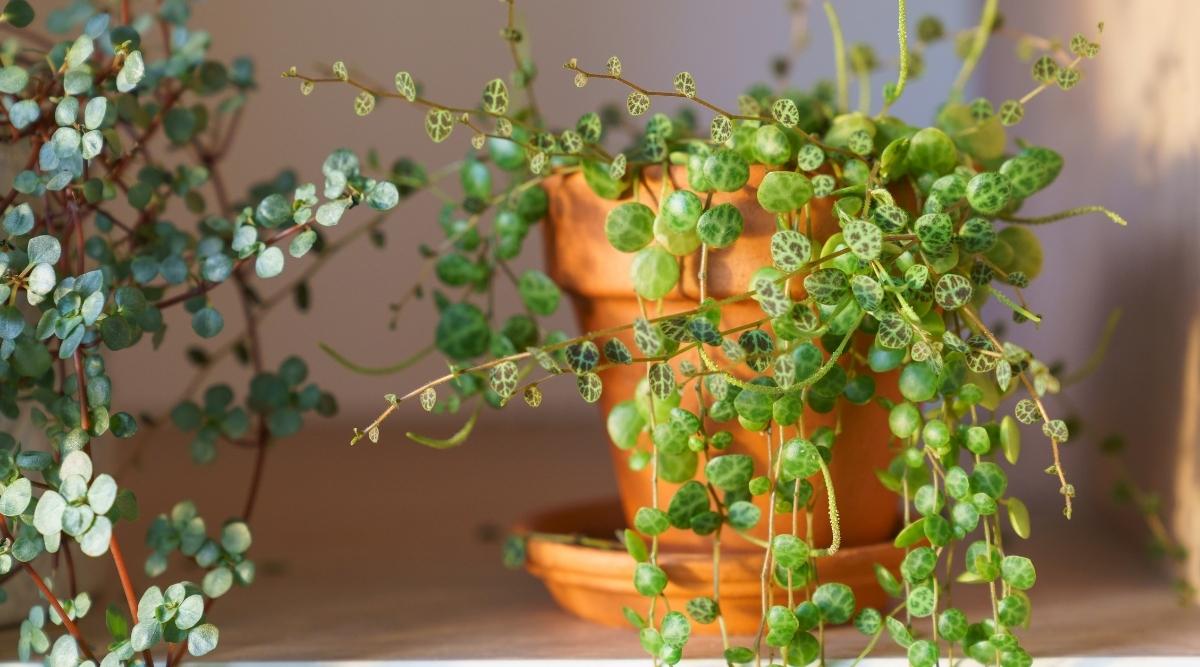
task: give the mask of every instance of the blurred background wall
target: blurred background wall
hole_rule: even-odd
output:
[[[1087,516],[1105,521],[1107,472],[1096,453],[1096,440],[1110,431],[1127,433],[1138,478],[1157,484],[1176,505],[1175,528],[1195,542],[1200,539],[1197,445],[1200,410],[1200,237],[1197,230],[1200,52],[1186,30],[1200,23],[1200,4],[1190,0],[1132,3],[1113,0],[1008,1],[1000,5],[1009,25],[1062,39],[1106,20],[1102,55],[1085,65],[1084,82],[1068,94],[1052,89],[1032,103],[1016,135],[1057,148],[1071,165],[1057,184],[1028,205],[1031,215],[1083,204],[1104,204],[1127,215],[1132,227],[1122,229],[1097,216],[1045,228],[1047,270],[1027,295],[1038,310],[1049,315],[1039,330],[1018,335],[1044,357],[1078,365],[1088,356],[1111,309],[1125,312],[1105,364],[1061,408],[1089,419],[1085,432],[1067,447],[1066,458]],[[435,99],[473,104],[483,83],[510,70],[508,55],[497,34],[504,21],[504,4],[489,0],[407,2],[291,0],[213,1],[200,4],[196,24],[212,32],[216,57],[252,56],[261,80],[226,168],[226,183],[246,185],[293,166],[302,180],[319,180],[321,161],[332,148],[377,149],[385,162],[406,155],[434,168],[470,151],[463,136],[435,146],[423,136],[420,112],[397,103],[384,104],[366,119],[353,115],[351,89],[321,86],[308,98],[277,74],[292,65],[320,73],[334,60],[344,60],[356,77],[387,84],[400,68],[413,72]],[[644,84],[666,87],[677,70],[691,70],[705,96],[731,103],[747,82],[768,79],[770,59],[787,51],[796,26],[785,0],[732,3],[713,0],[612,0],[601,2],[530,0],[520,4],[541,74],[535,88],[547,115],[567,124],[602,100],[621,100],[627,91],[599,80],[579,91],[559,65],[572,56],[598,70],[609,55],[620,55],[628,75]],[[362,424],[377,413],[384,393],[409,389],[442,369],[432,360],[391,378],[353,376],[317,351],[316,341],[326,341],[363,364],[387,365],[425,346],[432,337],[431,305],[411,304],[397,331],[388,331],[389,307],[416,277],[418,243],[437,239],[434,198],[419,195],[390,217],[385,250],[360,242],[333,260],[313,289],[313,313],[305,317],[280,308],[262,325],[272,366],[294,351],[310,358],[313,378],[339,396],[345,425]],[[174,402],[189,378],[182,352],[184,335],[157,352],[139,350],[116,371],[122,401],[158,412]],[[932,117],[959,65],[947,40],[927,53],[925,75],[911,84],[895,111],[914,123]],[[894,6],[879,0],[837,0],[848,41],[870,41],[884,60],[895,54]],[[1015,58],[1015,41],[999,35],[976,79],[977,91],[996,101],[1022,95],[1030,88],[1029,66]],[[489,425],[518,427],[532,419],[588,422],[588,436],[603,440],[596,412],[569,391],[547,393],[547,406],[535,414],[521,406],[485,416]],[[830,41],[818,1],[807,10],[811,40],[795,61],[791,82],[807,85],[833,71]],[[975,22],[981,2],[911,0],[910,17],[937,11],[951,31]],[[1057,503],[1056,487],[1036,473],[1048,463],[1041,440],[1030,432],[1028,491],[1040,503]],[[537,265],[541,247],[532,239],[520,266]],[[300,272],[303,262],[293,262],[265,293]],[[154,367],[156,383],[120,382]],[[354,211],[333,238],[367,219]],[[228,313],[236,312],[231,294],[217,297]],[[446,432],[458,426],[444,421],[425,429]],[[571,330],[570,313],[563,310],[557,322]],[[230,316],[226,335],[240,328]],[[426,419],[413,409],[403,419]],[[177,312],[171,323],[188,327]],[[237,372],[231,363],[217,375]]]

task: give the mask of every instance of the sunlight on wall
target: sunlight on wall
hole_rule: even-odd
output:
[[[1200,24],[1200,3],[1189,0],[1166,1],[1149,12],[1146,5],[1117,0],[1092,3],[1097,6],[1090,14],[1107,18],[1103,42],[1108,43],[1099,58],[1086,66],[1093,70],[1090,82],[1105,91],[1097,94],[1095,116],[1103,137],[1125,137],[1132,133],[1137,181],[1142,184],[1154,184],[1163,178],[1172,179],[1172,170],[1190,161],[1193,169],[1200,153],[1200,123],[1196,123],[1196,111],[1200,98],[1200,40],[1195,40],[1194,27]],[[1174,214],[1185,212],[1175,207],[1185,200],[1196,204],[1195,181],[1178,189],[1158,188],[1157,195],[1167,195],[1168,199],[1153,201],[1153,206],[1161,212]],[[1189,204],[1187,214],[1193,217],[1195,208]]]

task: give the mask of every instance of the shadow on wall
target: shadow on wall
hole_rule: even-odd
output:
[[[1077,89],[1034,102],[1017,134],[1063,151],[1068,163],[1091,165],[1091,169],[1069,170],[1046,198],[1036,203],[1038,212],[1097,202],[1119,211],[1131,221],[1129,229],[1119,229],[1099,217],[1066,221],[1047,235],[1046,258],[1061,260],[1060,266],[1050,266],[1031,297],[1050,317],[1045,329],[1051,341],[1048,358],[1063,355],[1074,365],[1084,359],[1111,309],[1122,308],[1124,315],[1100,372],[1074,390],[1070,399],[1086,423],[1087,433],[1069,449],[1068,462],[1079,479],[1092,480],[1079,494],[1092,502],[1096,514],[1111,512],[1096,444],[1107,433],[1124,433],[1134,476],[1173,504],[1173,528],[1193,554],[1188,565],[1192,580],[1200,578],[1200,381],[1200,192],[1200,127],[1193,112],[1200,103],[1200,47],[1190,29],[1200,23],[1200,4],[1187,0],[1173,0],[1156,5],[1155,10],[1118,0],[1070,0],[1051,5],[1006,7],[1010,21],[1061,37],[1094,30],[1095,21],[1105,20],[1102,57],[1084,64],[1085,80]],[[1006,68],[995,58],[987,89],[999,98],[1028,83],[1024,68]],[[1115,517],[1124,522],[1136,521],[1132,513]]]

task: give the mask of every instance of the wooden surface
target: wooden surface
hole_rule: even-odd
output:
[[[316,428],[270,452],[251,552],[259,567],[259,582],[247,589],[234,589],[217,603],[209,618],[221,628],[220,648],[213,657],[222,660],[374,659],[383,658],[635,658],[642,655],[634,632],[593,626],[559,612],[535,578],[501,567],[497,537],[516,517],[546,504],[611,495],[611,470],[599,419],[585,423],[544,426],[537,430],[490,427],[485,420],[473,441],[455,450],[434,452],[400,439],[399,425],[384,429],[383,442],[347,447],[347,428]],[[1022,634],[1029,649],[1040,655],[1200,655],[1200,610],[1178,608],[1166,584],[1136,551],[1140,536],[1100,536],[1081,521],[1065,524],[1054,509],[1035,521],[1030,550],[1038,564],[1038,585],[1032,590],[1036,628]],[[252,452],[224,449],[213,466],[198,469],[185,462],[187,445],[176,437],[157,436],[143,440],[141,468],[124,477],[140,491],[143,516],[138,526],[122,525],[118,531],[129,560],[141,564],[145,522],[188,488],[212,527],[242,506]],[[864,639],[852,629],[829,632],[831,655],[848,657],[860,650]],[[688,656],[715,657],[720,649],[712,638],[696,638]],[[0,636],[0,656],[13,656],[17,637],[11,628]],[[108,592],[95,610],[119,598]],[[455,426],[440,422],[429,427],[452,431]],[[140,445],[121,443],[125,455]],[[136,586],[150,583],[135,571]],[[103,613],[93,613],[88,621],[99,623]]]

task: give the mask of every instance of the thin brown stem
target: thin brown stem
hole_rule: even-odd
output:
[[[81,651],[92,661],[98,660],[77,625],[67,614],[58,599],[46,584],[31,563],[25,562],[20,564],[55,611],[70,635],[75,639]],[[0,515],[0,528],[6,537],[13,539],[6,518]]]

